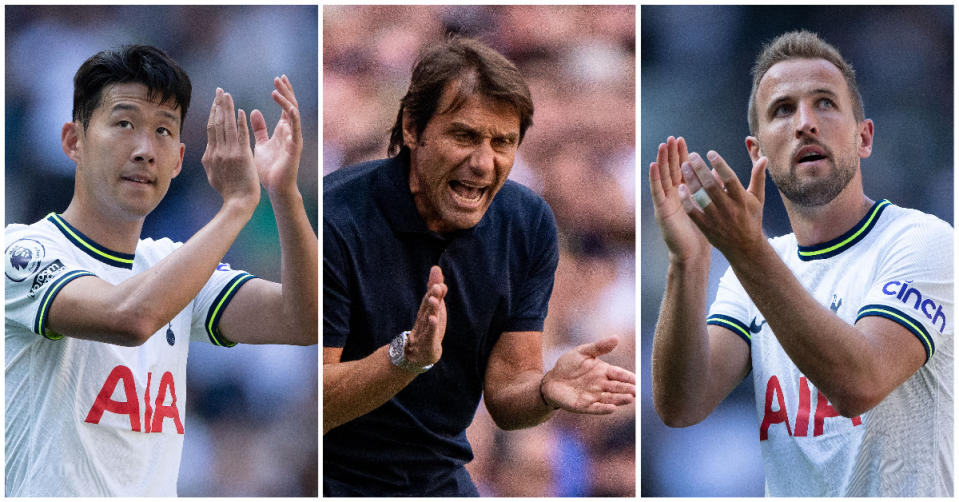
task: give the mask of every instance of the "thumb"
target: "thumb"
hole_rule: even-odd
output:
[[[618,344],[618,338],[614,336],[595,342],[578,346],[576,350],[585,356],[594,358],[611,352]]]
[[[768,161],[768,157],[764,156],[760,156],[753,165],[749,186],[747,190],[762,204],[764,203],[765,190],[766,168]]]

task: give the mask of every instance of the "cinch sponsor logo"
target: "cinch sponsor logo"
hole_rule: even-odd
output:
[[[890,296],[894,296],[902,303],[910,306],[915,310],[920,312],[927,318],[931,320],[934,326],[939,323],[940,334],[944,331],[946,323],[946,317],[942,310],[942,306],[931,299],[923,297],[922,293],[917,289],[910,286],[912,281],[898,281],[894,280],[886,283],[882,289],[883,293]]]
[[[43,285],[63,272],[66,268],[59,259],[57,259],[39,272],[34,279],[30,290],[28,296],[32,298],[39,290]]]

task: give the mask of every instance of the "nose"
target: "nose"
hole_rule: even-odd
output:
[[[469,161],[469,165],[475,174],[485,176],[494,169],[494,164],[495,154],[489,140],[485,140],[478,143],[470,155]]]
[[[132,159],[135,162],[144,162],[148,164],[153,164],[155,161],[155,145],[153,139],[150,134],[137,134],[134,140],[134,147],[131,153]]]
[[[799,138],[804,135],[812,135],[814,136],[818,134],[818,119],[813,107],[810,103],[802,102],[799,103],[796,115],[797,122],[796,127],[796,137]]]

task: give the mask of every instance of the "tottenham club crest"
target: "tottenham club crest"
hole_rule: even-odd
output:
[[[5,253],[5,272],[8,279],[15,282],[21,282],[36,273],[45,255],[45,249],[42,244],[35,240],[26,238],[15,241],[7,247]]]

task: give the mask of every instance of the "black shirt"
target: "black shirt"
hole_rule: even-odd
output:
[[[482,393],[487,360],[502,332],[542,331],[558,259],[556,223],[549,207],[534,191],[508,180],[476,227],[443,235],[430,231],[416,209],[410,190],[408,155],[345,168],[324,177],[324,347],[343,347],[341,361],[363,359],[404,331],[411,329],[426,287],[430,266],[440,265],[449,289],[445,299],[448,316],[442,358],[430,371],[418,376],[391,400],[374,411],[329,431],[324,437],[324,477],[361,488],[368,494],[419,494],[457,476],[457,471],[473,457],[464,431],[472,421]]]

